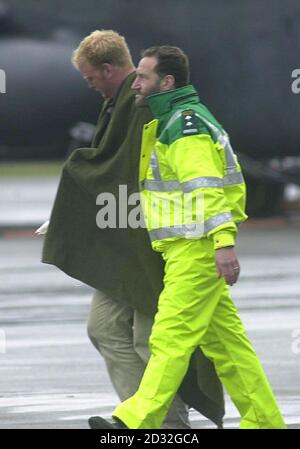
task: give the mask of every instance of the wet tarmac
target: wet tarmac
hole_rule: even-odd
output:
[[[0,228],[32,227],[36,227],[48,219],[53,205],[59,180],[57,177],[49,176],[40,177],[38,176],[31,177],[27,176],[21,177],[22,176],[14,177],[0,178]]]
[[[110,384],[103,361],[92,346],[86,334],[86,321],[92,289],[68,277],[55,268],[40,263],[42,238],[0,238],[0,429],[57,428],[86,429],[89,415],[100,414],[108,417],[118,400]],[[231,289],[249,335],[264,365],[289,428],[300,428],[300,227],[265,229],[241,229],[238,249],[242,270],[239,283]],[[238,428],[238,412],[227,397],[225,427]],[[191,419],[194,428],[213,428],[212,424],[192,410]]]

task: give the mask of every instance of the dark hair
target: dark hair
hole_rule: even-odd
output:
[[[155,46],[145,50],[142,53],[142,57],[157,57],[158,62],[155,68],[156,73],[160,76],[173,75],[175,80],[175,88],[183,87],[187,85],[189,81],[189,60],[186,54],[178,47],[170,46],[164,45],[166,46]]]

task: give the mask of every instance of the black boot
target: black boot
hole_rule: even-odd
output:
[[[113,419],[112,423],[99,416],[93,416],[88,419],[88,422],[91,429],[127,429],[128,427],[121,421],[117,418],[113,418]]]

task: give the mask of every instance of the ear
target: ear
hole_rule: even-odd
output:
[[[173,75],[166,75],[161,81],[161,91],[167,91],[175,89],[175,79]]]
[[[113,68],[112,64],[107,63],[103,63],[101,69],[102,67],[102,71],[107,77],[111,77],[111,76],[113,72]]]

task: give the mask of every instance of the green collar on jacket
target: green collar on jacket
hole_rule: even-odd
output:
[[[150,108],[155,118],[159,119],[160,121],[166,119],[169,114],[176,109],[181,108],[186,104],[186,108],[190,108],[191,104],[195,104],[199,103],[199,98],[197,93],[195,89],[192,85],[188,85],[174,90],[159,93],[151,95],[146,98],[146,102]]]

